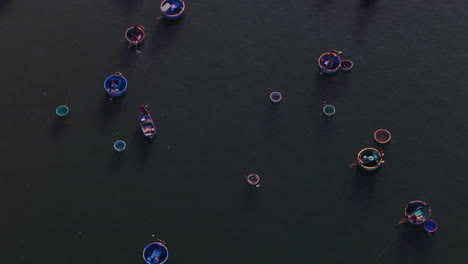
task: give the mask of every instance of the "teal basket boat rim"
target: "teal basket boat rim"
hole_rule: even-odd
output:
[[[336,108],[332,105],[325,105],[323,108],[323,113],[328,116],[334,115],[336,112]],[[328,112],[327,109],[332,109],[332,112]]]
[[[68,115],[69,111],[69,107],[65,105],[61,105],[57,107],[56,110],[56,114],[61,117],[63,117],[67,115]],[[65,113],[61,113],[60,110],[61,110],[64,109],[66,110]]]
[[[120,152],[121,151],[125,150],[126,149],[126,145],[125,141],[121,140],[118,140],[114,142],[114,148],[115,150]],[[123,146],[119,148],[117,145],[120,144]]]

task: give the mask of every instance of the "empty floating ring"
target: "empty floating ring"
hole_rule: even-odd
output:
[[[381,144],[385,144],[389,142],[391,139],[391,134],[388,130],[384,129],[379,129],[375,131],[374,136],[375,141]]]
[[[270,94],[270,99],[273,103],[277,103],[281,101],[282,99],[282,94],[280,93],[281,92],[275,91],[271,93]]]
[[[69,112],[69,108],[65,105],[61,105],[56,108],[56,112],[57,116],[62,117],[63,117],[67,116]]]
[[[126,149],[126,143],[122,140],[117,140],[114,144],[114,149],[119,152],[121,152]]]
[[[332,105],[325,105],[323,108],[323,112],[325,115],[330,117],[334,115],[336,111],[335,107]]]
[[[250,185],[254,186],[258,185],[258,184],[260,180],[260,176],[256,174],[251,174],[247,176],[247,181]]]

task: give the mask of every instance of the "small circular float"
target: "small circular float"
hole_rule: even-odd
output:
[[[357,162],[359,166],[365,170],[369,171],[373,171],[377,169],[384,163],[383,156],[384,154],[380,151],[374,148],[363,148],[357,155]]]
[[[318,65],[320,70],[324,73],[331,74],[336,72],[340,69],[341,65],[341,60],[337,51],[332,51],[322,54],[318,59]]]
[[[160,9],[162,13],[163,16],[169,19],[176,19],[180,17],[184,13],[185,9],[185,4],[183,0],[163,0],[160,5]]]
[[[353,67],[353,62],[350,60],[342,60],[341,63],[341,70],[344,71],[350,71]]]
[[[116,74],[111,75],[105,79],[104,83],[104,87],[106,91],[109,95],[113,97],[117,97],[122,95],[126,92],[127,88],[127,83],[128,85],[126,78],[119,72],[114,73]]]
[[[436,221],[432,220],[426,220],[428,221],[424,222],[423,227],[426,232],[430,233],[434,233],[438,229],[438,225]]]
[[[389,142],[391,139],[391,134],[388,130],[384,129],[379,129],[374,132],[374,139],[377,143],[381,144],[385,144]]]
[[[415,200],[408,203],[405,208],[405,214],[407,222],[414,225],[420,225],[427,221],[430,218],[431,214],[431,210],[428,204],[422,201],[416,200]]]
[[[325,105],[323,108],[323,113],[328,117],[329,117],[333,116],[336,112],[336,110],[334,106],[332,105]]]
[[[127,29],[125,33],[125,37],[128,42],[132,45],[137,45],[141,43],[144,39],[145,37],[144,27],[140,25],[136,24],[134,26]]]
[[[69,108],[65,105],[61,105],[56,108],[56,113],[58,117],[63,117],[67,116],[69,112]]]
[[[125,150],[126,148],[126,143],[122,140],[116,140],[114,144],[114,148],[117,152],[121,152]]]
[[[246,176],[247,181],[249,185],[259,187],[260,176],[256,174],[248,174],[250,175]]]
[[[164,241],[158,240],[159,241],[148,244],[144,249],[143,252],[143,258],[146,263],[151,264],[164,264],[167,260],[169,256],[169,253]]]
[[[271,102],[275,103],[279,103],[282,99],[282,94],[279,92],[275,91],[270,93],[270,98]]]

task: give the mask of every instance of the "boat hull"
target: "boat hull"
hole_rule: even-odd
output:
[[[406,218],[410,224],[417,225],[421,225],[425,223],[430,218],[431,214],[431,210],[428,204],[422,201],[418,200],[414,200],[407,204],[405,208],[405,214]]]
[[[378,169],[384,161],[383,160],[383,153],[378,150],[374,148],[363,148],[357,155],[357,162],[359,166],[363,169],[367,171],[374,171]],[[363,157],[366,157],[366,160],[363,159]]]
[[[165,0],[161,2],[160,7],[161,12],[164,17],[168,19],[177,19],[181,17],[184,14],[185,10],[185,6],[186,6],[184,1]],[[170,6],[174,4],[178,6],[177,7],[176,9],[179,9],[179,11],[175,13],[170,11],[168,5]]]
[[[169,256],[169,253],[167,248],[163,243],[159,242],[155,242],[146,246],[143,251],[143,258],[146,263],[151,264],[165,264]]]
[[[125,37],[128,43],[135,46],[141,43],[142,43],[145,38],[144,26],[136,25],[135,26],[128,28],[125,33]],[[136,40],[131,37],[135,34],[138,34],[139,32],[140,38],[137,40]]]
[[[144,105],[140,105],[140,125],[143,133],[146,137],[150,139],[154,137],[156,133],[156,129],[154,123],[154,122],[149,112]]]
[[[346,72],[347,71],[351,71],[354,65],[352,61],[350,60],[342,60],[341,63],[341,70]]]
[[[321,72],[328,74],[332,74],[337,72],[341,67],[341,60],[337,54],[333,52],[329,52],[322,54],[318,59],[318,66]],[[329,62],[333,65],[331,66],[327,66],[326,63]]]
[[[126,78],[119,74],[113,74],[105,79],[104,83],[104,87],[106,91],[109,95],[113,97],[117,97],[122,95],[126,92],[128,83],[126,79]]]

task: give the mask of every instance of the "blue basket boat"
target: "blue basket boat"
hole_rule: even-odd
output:
[[[357,155],[357,162],[359,166],[365,170],[369,171],[373,171],[376,170],[384,163],[383,156],[384,155],[381,151],[374,148],[363,148]]]
[[[160,9],[162,13],[163,16],[169,19],[176,19],[180,17],[184,13],[185,9],[185,4],[183,0],[163,0],[160,5]]]
[[[423,227],[425,231],[429,233],[433,233],[438,230],[438,225],[436,221],[432,220],[426,220],[428,221],[424,222]]]
[[[116,72],[116,73],[106,78],[104,82],[104,87],[106,91],[109,95],[113,97],[117,97],[122,95],[126,92],[127,88],[127,80],[123,77],[122,73]]]
[[[341,67],[341,60],[337,52],[333,51],[331,52],[325,53],[320,56],[318,60],[318,65],[320,70],[324,73],[331,74],[337,72]]]
[[[146,263],[151,264],[163,264],[167,261],[169,254],[168,250],[165,244],[166,243],[158,239],[158,241],[147,245],[144,249],[143,252],[143,258]]]
[[[126,149],[126,145],[125,141],[122,140],[118,140],[114,142],[114,148],[117,152],[121,152],[125,150]]]
[[[418,200],[415,200],[408,203],[405,208],[405,215],[408,222],[415,225],[420,225],[427,221],[430,218],[431,214],[431,210],[428,204],[422,201]]]
[[[137,45],[141,43],[144,39],[145,37],[144,27],[140,25],[136,24],[134,26],[127,29],[125,33],[125,37],[128,42],[132,45]]]
[[[140,123],[143,134],[150,139],[154,137],[156,133],[156,131],[154,123],[149,111],[147,109],[144,105],[140,105]]]

